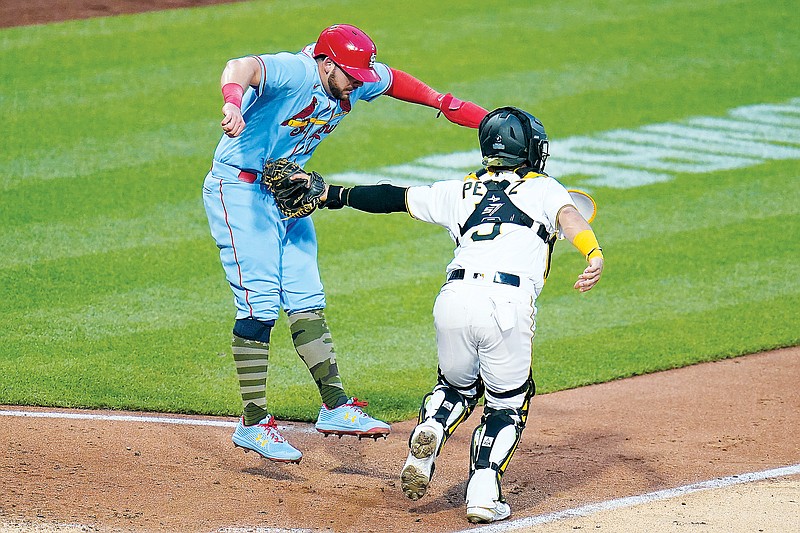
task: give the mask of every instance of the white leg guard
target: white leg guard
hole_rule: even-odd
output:
[[[510,514],[510,507],[505,503],[500,486],[500,480],[518,445],[524,426],[521,411],[508,409],[496,410],[487,408],[481,424],[475,430],[472,438],[470,462],[470,476],[467,487],[466,502],[468,519],[472,522],[491,522],[507,518]]]
[[[440,375],[439,381],[432,391],[423,398],[422,406],[420,410],[418,420],[420,424],[426,421],[431,420],[438,422],[444,429],[444,436],[439,449],[460,424],[470,416],[483,392],[482,384],[479,379],[469,391],[462,391],[452,386]]]
[[[518,445],[527,421],[530,401],[535,393],[535,384],[531,375],[525,383],[516,389],[501,392],[486,390],[486,406],[481,423],[475,430],[472,438],[470,460],[470,477],[468,482],[466,495],[467,517],[470,522],[492,522],[505,519],[512,513],[502,494],[501,479]],[[497,408],[497,405],[510,405],[515,408]]]
[[[509,517],[511,513],[510,506],[500,497],[499,482],[499,477],[497,472],[489,468],[477,470],[471,475],[467,491],[467,519],[473,523],[487,523],[505,519]]]
[[[419,422],[409,438],[409,453],[401,473],[401,487],[405,495],[412,500],[417,500],[425,494],[435,469],[435,460],[446,441],[460,423],[466,419],[474,409],[478,398],[466,396],[440,378],[439,382],[431,393],[425,396],[419,414]]]

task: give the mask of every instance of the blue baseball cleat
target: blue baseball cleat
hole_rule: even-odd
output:
[[[233,443],[246,451],[253,450],[265,458],[275,462],[299,463],[302,457],[302,453],[287,442],[278,430],[277,425],[273,416],[269,415],[258,424],[245,427],[242,416],[232,436]]]
[[[360,439],[365,437],[372,438],[387,437],[391,430],[389,425],[364,413],[361,408],[367,406],[367,402],[352,398],[346,403],[330,410],[324,403],[320,410],[318,418],[315,426],[317,431],[327,436],[332,434],[340,437],[344,435],[356,436]]]

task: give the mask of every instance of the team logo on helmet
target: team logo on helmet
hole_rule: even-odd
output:
[[[503,140],[501,135],[499,134],[496,136],[495,143],[491,146],[495,149],[505,149],[505,144],[503,144]]]
[[[374,67],[375,62],[376,58],[376,54],[374,53],[373,52],[370,56],[368,65],[370,69],[373,69]]]

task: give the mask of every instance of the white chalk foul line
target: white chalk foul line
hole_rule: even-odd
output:
[[[482,533],[511,531],[571,518],[587,516],[598,512],[634,506],[697,492],[768,479],[800,474],[800,464],[787,466],[758,472],[747,473],[720,478],[674,488],[592,504],[556,512],[464,530],[455,533],[478,532]],[[74,419],[190,425],[201,426],[236,427],[237,422],[175,417],[163,417],[132,415],[109,415],[85,413],[67,413],[42,411],[0,410],[0,416],[66,419]],[[312,429],[305,430],[292,427],[281,427],[282,430],[312,431]],[[271,529],[266,531],[283,531]]]
[[[71,413],[40,411],[8,410],[0,410],[0,416],[43,418],[93,420],[125,422],[169,424],[196,426],[210,426],[236,428],[238,422],[219,420],[198,419],[185,417],[162,417],[138,415],[110,415],[87,413]],[[281,431],[303,433],[316,431],[312,428],[302,428],[295,426],[289,426],[279,425],[278,427]]]
[[[702,491],[721,488],[768,479],[800,474],[800,464],[788,466],[757,472],[747,473],[720,478],[674,488],[592,504],[556,512],[464,530],[456,533],[475,533],[504,532],[531,527],[570,518],[583,517],[599,512],[634,506]]]
[[[132,415],[109,415],[85,413],[68,413],[41,411],[0,410],[0,416],[65,419],[97,420],[108,421],[137,422],[188,425],[229,427],[236,427],[236,422],[212,420],[172,417],[163,417]]]
[[[195,426],[210,426],[236,428],[238,422],[219,420],[198,419],[187,417],[162,417],[138,415],[109,415],[93,413],[69,413],[50,411],[0,410],[0,416],[26,417],[41,418],[67,419],[96,420],[147,423],[173,424]],[[316,431],[313,427],[306,428],[291,425],[287,426],[278,424],[278,428],[283,432],[312,433]]]

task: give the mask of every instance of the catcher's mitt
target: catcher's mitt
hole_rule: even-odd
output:
[[[309,215],[319,206],[320,196],[324,193],[325,183],[321,175],[315,172],[306,173],[299,165],[285,158],[275,159],[270,159],[265,162],[263,173],[263,181],[272,194],[279,209],[286,217],[297,218]],[[308,177],[292,179],[298,173],[304,174]]]

